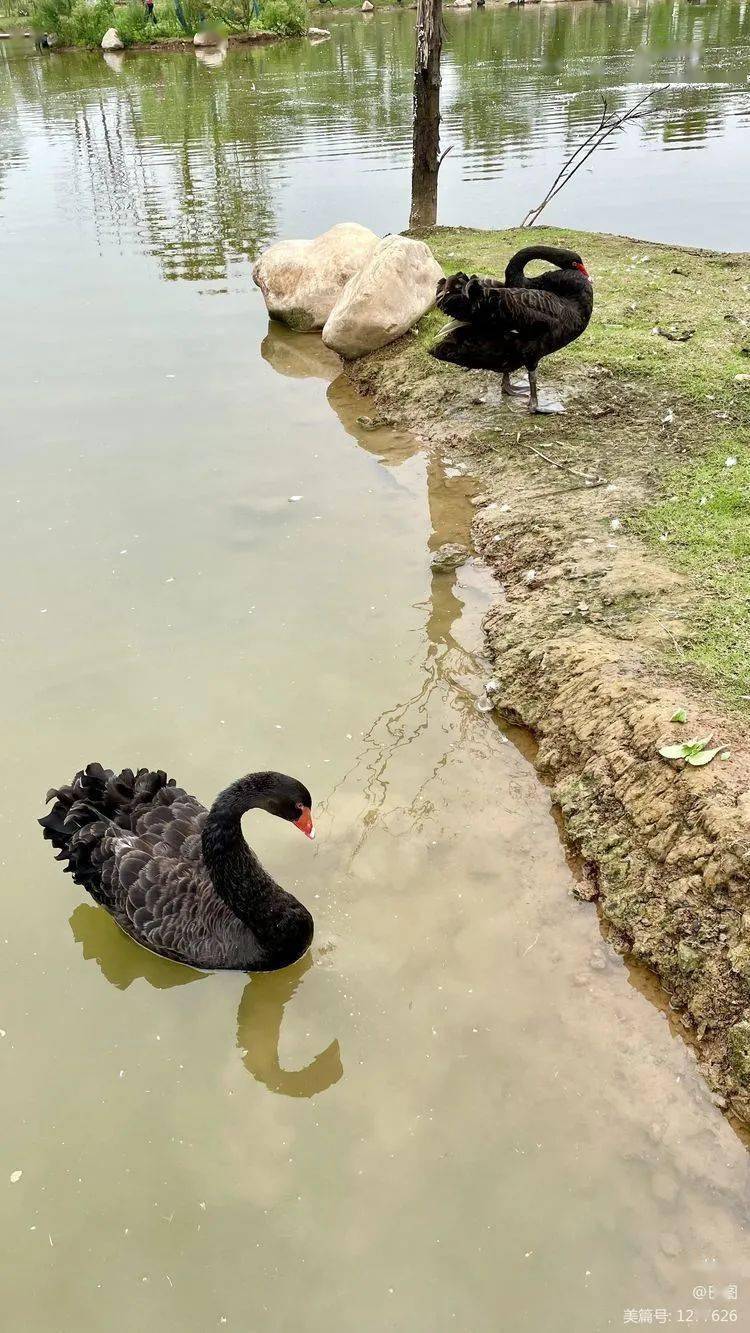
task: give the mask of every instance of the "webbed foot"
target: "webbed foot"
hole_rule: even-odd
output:
[[[539,415],[553,415],[565,413],[565,408],[561,403],[555,402],[548,404],[541,405],[536,401],[529,400],[528,410],[530,414]]]
[[[527,385],[514,385],[510,379],[510,375],[506,373],[502,377],[501,393],[506,396],[517,397],[526,396],[529,390]]]

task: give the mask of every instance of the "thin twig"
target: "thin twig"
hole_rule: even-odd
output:
[[[451,144],[441,153],[438,159],[437,164],[436,171],[439,171],[441,165],[446,156],[451,152],[455,145]]]
[[[582,485],[576,485],[552,489],[553,490],[531,492],[528,497],[531,501],[541,498],[548,498],[563,494],[567,494],[580,491],[589,491],[600,487],[607,484],[606,479],[600,478],[596,480],[588,480]]]
[[[667,84],[657,89],[653,89],[642,97],[630,108],[618,115],[609,115],[607,99],[602,97],[603,107],[602,114],[598,127],[588,135],[574,150],[562,165],[540,205],[530,209],[521,223],[521,227],[532,227],[541,213],[551,201],[564,187],[597,149],[613,134],[619,130],[629,121],[639,119],[654,108],[645,108],[645,104],[658,95],[668,90],[671,85]]]
[[[582,479],[586,484],[587,488],[608,484],[606,478],[600,475],[581,472],[559,461],[552,458],[534,446],[525,442],[518,437],[515,443],[529,450],[548,464],[571,475]]]
[[[682,649],[673,633],[661,620],[657,622],[665,633],[672,641],[676,651],[679,656],[684,656],[683,649]]]
[[[563,165],[541,204],[527,214],[521,226],[532,225],[542,210],[564,186],[602,143],[629,120],[638,119],[645,113],[639,109],[658,93],[667,90],[669,84],[661,88],[652,90],[636,102],[633,107],[618,116],[614,116],[607,121],[608,102],[603,98],[603,114],[599,125],[573,152]],[[583,154],[578,162],[574,161],[579,154]],[[588,152],[583,151],[588,148]]]
[[[606,123],[607,105],[606,98],[602,97],[603,107],[602,117],[598,127],[588,135],[563,164],[549,189],[545,198],[545,202],[551,198],[556,186],[576,157],[580,153],[601,133]],[[531,209],[527,218],[536,210]],[[526,225],[526,218],[522,224],[522,226]],[[540,210],[545,205],[541,204]]]

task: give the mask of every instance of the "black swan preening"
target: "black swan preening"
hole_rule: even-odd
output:
[[[162,772],[125,769],[118,775],[93,762],[68,785],[47,793],[56,802],[40,823],[72,875],[136,942],[163,956],[205,970],[271,971],[290,965],[304,954],[313,939],[313,919],[305,907],[273,881],[248,846],[241,831],[241,816],[250,809],[262,809],[294,824],[309,837],[314,837],[310,794],[305,786],[289,776],[271,772],[249,774],[219,794],[209,811]]]
[[[526,392],[511,385],[510,373],[526,367],[529,377],[529,411],[540,412],[537,393],[537,367],[540,360],[580,337],[589,323],[593,306],[593,288],[581,257],[573,251],[549,246],[531,246],[519,251],[507,265],[504,280],[458,273],[439,281],[436,300],[441,311],[462,322],[450,330],[432,349],[433,357],[473,369],[489,369],[503,374],[502,389],[507,395]],[[524,267],[533,259],[548,261],[557,267],[531,278],[525,276]]]

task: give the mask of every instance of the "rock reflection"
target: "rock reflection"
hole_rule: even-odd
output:
[[[102,56],[105,63],[112,72],[119,75],[123,72],[124,62],[125,58],[123,52],[113,52],[103,51]]]
[[[277,321],[270,321],[267,335],[261,343],[261,356],[280,375],[293,378],[317,378],[328,382],[339,373],[341,363],[337,354],[326,347],[318,333],[295,333]]]
[[[219,68],[224,64],[227,54],[227,44],[222,44],[213,48],[195,48],[195,57],[199,64],[207,68]]]

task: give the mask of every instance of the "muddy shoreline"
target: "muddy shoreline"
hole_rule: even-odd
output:
[[[553,789],[567,836],[586,866],[579,896],[598,900],[614,948],[654,971],[689,1037],[717,1104],[750,1126],[750,759],[747,718],[727,703],[684,650],[703,592],[628,528],[628,518],[659,493],[667,467],[693,458],[717,413],[711,393],[704,407],[649,379],[615,373],[606,365],[560,357],[544,365],[544,386],[567,403],[565,417],[529,418],[521,403],[501,401],[497,377],[437,363],[426,355],[430,329],[345,366],[351,382],[374,400],[383,419],[407,427],[441,455],[444,465],[464,464],[478,481],[472,541],[498,580],[498,597],[483,625],[499,690],[494,701],[501,716],[531,729],[539,744],[535,763]],[[669,763],[658,755],[659,745],[711,733],[732,750],[729,758],[700,769]],[[727,265],[741,264],[745,283],[750,269],[746,257],[727,257]],[[670,721],[680,707],[689,714],[686,727]],[[643,243],[607,237],[629,248]],[[599,485],[587,485],[580,473],[597,478]],[[670,415],[680,428],[666,430]]]
[[[216,50],[218,47],[206,47],[196,48],[192,37],[184,38],[166,38],[155,42],[135,44],[106,54],[122,56],[144,52],[177,52],[197,50],[206,51]],[[268,32],[230,34],[222,40],[221,45],[233,46],[248,44],[267,44],[287,40],[284,35]],[[52,48],[54,54],[63,54],[100,48],[89,48],[78,46],[56,46]]]

